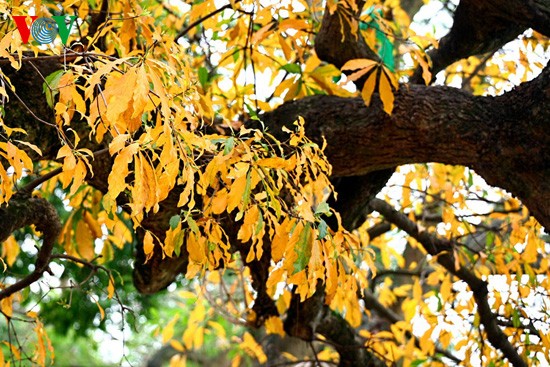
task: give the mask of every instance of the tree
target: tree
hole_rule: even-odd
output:
[[[66,2],[0,3],[4,15],[75,16],[55,19],[61,37],[39,44],[52,28],[30,25],[31,43],[25,43],[25,25],[6,16],[0,45],[2,116],[0,183],[0,238],[5,266],[0,308],[9,326],[19,320],[33,323],[36,336],[34,363],[45,364],[50,346],[39,314],[25,309],[26,300],[42,293],[28,289],[56,264],[62,264],[65,279],[82,270],[100,286],[88,295],[103,320],[105,301],[114,300],[125,310],[120,289],[128,286],[112,264],[127,246],[135,245],[133,280],[136,290],[147,295],[162,291],[182,275],[202,286],[196,289],[185,331],[174,334],[177,316],[162,329],[162,339],[174,349],[173,363],[193,360],[191,349],[203,346],[205,333],[228,339],[222,323],[211,318],[214,309],[241,327],[233,340],[241,353],[231,358],[236,366],[246,354],[261,364],[286,363],[284,336],[304,339],[315,353],[295,356],[340,366],[423,365],[526,365],[550,360],[548,317],[548,243],[542,228],[550,227],[550,113],[548,109],[550,69],[542,64],[547,58],[550,2],[503,0],[441,2],[442,11],[452,15],[453,25],[442,39],[412,31],[411,20],[423,5],[423,1],[302,1],[275,3],[248,0],[223,3],[208,0],[176,5],[172,2],[127,0],[122,2]],[[26,358],[21,344],[11,338],[4,343],[13,361]],[[41,241],[30,267],[29,251],[19,250],[27,237]],[[399,166],[389,189],[379,194]]]

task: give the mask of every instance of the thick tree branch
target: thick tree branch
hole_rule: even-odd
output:
[[[372,208],[384,216],[386,220],[394,224],[420,243],[430,255],[437,257],[437,261],[451,273],[468,284],[473,293],[481,323],[484,327],[486,333],[490,342],[496,349],[500,350],[503,354],[514,366],[527,367],[527,362],[520,356],[515,348],[508,340],[507,336],[498,325],[496,314],[492,312],[491,308],[488,302],[488,292],[487,283],[479,278],[472,272],[464,267],[456,267],[453,245],[450,241],[438,237],[425,231],[421,231],[416,224],[412,221],[404,214],[397,211],[387,203],[379,199],[374,199],[370,204]]]
[[[539,77],[499,97],[475,97],[457,89],[446,87],[427,87],[413,85],[401,88],[396,95],[395,107],[391,116],[384,113],[380,105],[374,102],[368,109],[360,98],[352,99],[330,96],[317,96],[287,103],[263,117],[265,123],[276,136],[281,126],[289,126],[299,115],[305,119],[307,135],[321,144],[323,136],[328,144],[325,152],[333,168],[333,177],[361,175],[403,164],[426,162],[435,162],[468,166],[482,176],[491,184],[508,190],[519,197],[544,226],[550,227],[550,168],[548,164],[550,160],[550,111],[544,107],[550,102],[550,67],[546,67]]]
[[[487,53],[493,53],[509,42],[516,38],[528,28],[532,28],[548,36],[550,35],[549,18],[550,20],[550,0],[489,0],[485,1],[469,0],[461,0],[455,12],[453,25],[449,33],[441,39],[438,48],[431,50],[428,54],[432,61],[432,79],[437,73],[458,60],[471,56]],[[422,83],[422,69],[418,67],[410,82]]]
[[[322,321],[317,328],[317,332],[325,337],[328,342],[336,349],[340,356],[340,360],[339,367],[361,367],[366,366],[379,367],[386,366],[386,363],[372,354],[360,339],[342,316],[331,310],[326,304],[322,309]]]
[[[11,233],[20,228],[30,225],[35,225],[36,229],[42,233],[43,242],[37,254],[37,258],[34,271],[26,277],[7,287],[0,291],[0,300],[9,296],[29,286],[40,278],[49,265],[52,249],[62,227],[56,210],[48,201],[42,198],[31,197],[30,194],[24,192],[15,194],[8,203],[0,208],[0,243],[4,241],[9,237]]]

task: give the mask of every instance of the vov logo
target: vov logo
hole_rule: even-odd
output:
[[[66,45],[70,31],[74,23],[76,16],[59,15],[61,16],[43,17],[37,18],[37,16],[12,16],[15,22],[24,44],[28,43],[30,34],[33,38],[33,39],[40,44],[45,44],[52,43],[58,34],[63,44]],[[31,17],[31,23],[29,27],[26,21],[27,17]],[[68,25],[66,22],[67,17],[70,20]]]

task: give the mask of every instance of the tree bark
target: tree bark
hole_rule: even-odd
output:
[[[520,198],[545,227],[550,227],[550,153],[548,149],[550,145],[550,113],[546,107],[550,101],[550,67],[546,67],[539,77],[499,97],[475,97],[455,88],[414,86],[402,87],[396,95],[395,107],[391,116],[384,113],[379,102],[367,108],[360,98],[352,99],[329,96],[317,96],[290,102],[263,117],[264,122],[276,135],[281,126],[288,125],[301,115],[306,122],[306,134],[321,144],[323,137],[327,142],[326,154],[333,168],[333,177],[362,175],[403,164],[427,162],[435,162],[467,166],[472,168],[492,185],[504,188]]]

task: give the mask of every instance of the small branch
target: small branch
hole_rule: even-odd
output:
[[[408,269],[397,269],[393,270],[389,269],[386,269],[382,270],[378,270],[372,281],[374,283],[376,282],[378,278],[382,277],[391,276],[399,276],[418,277],[422,276],[422,271],[419,269],[412,270]]]
[[[33,180],[24,186],[20,191],[30,194],[36,187],[54,177],[61,173],[63,171],[62,167],[59,167]],[[104,154],[109,152],[109,148],[105,148],[97,151],[93,153],[94,159]]]
[[[54,177],[61,173],[63,169],[63,167],[59,167],[37,178],[30,182],[26,185],[20,190],[21,192],[32,193],[32,192],[36,187]]]
[[[458,266],[455,261],[453,243],[425,231],[421,231],[416,224],[405,215],[397,211],[390,205],[384,201],[379,199],[374,199],[370,204],[372,208],[384,216],[386,220],[394,224],[419,242],[427,250],[429,254],[437,258],[438,263],[454,275],[468,284],[473,293],[481,323],[484,327],[486,333],[490,342],[494,348],[500,350],[513,366],[520,367],[527,367],[527,363],[522,358],[512,344],[509,342],[508,337],[498,325],[496,316],[493,312],[488,302],[488,292],[487,283],[479,278],[471,271],[463,267]]]
[[[1,300],[29,286],[40,278],[47,269],[51,258],[51,254],[55,242],[61,231],[61,223],[56,210],[48,201],[42,198],[34,198],[26,193],[17,193],[12,198],[7,206],[0,207],[0,223],[2,223],[2,228],[0,228],[0,242],[3,242],[15,230],[29,225],[34,224],[37,230],[43,232],[43,242],[37,254],[37,258],[34,271],[26,277],[7,287],[0,291],[0,300]]]
[[[382,222],[370,227],[367,231],[367,232],[369,236],[369,240],[372,240],[378,237],[391,230],[391,224],[387,222]]]
[[[494,54],[496,50],[495,51],[488,53],[480,62],[475,68],[470,75],[462,80],[462,89],[466,90],[471,91],[470,85],[469,85],[471,81],[485,66],[487,62],[491,59]]]
[[[529,324],[526,325],[522,323],[516,327],[512,321],[502,316],[498,316],[501,318],[497,319],[497,323],[501,326],[512,328],[521,329],[528,331],[531,335],[535,335],[540,337],[539,332],[535,327],[531,320],[529,320]]]
[[[231,4],[227,4],[206,15],[198,19],[190,24],[184,29],[179,33],[178,33],[174,39],[176,40],[184,36],[192,29],[199,24],[208,19],[218,14],[223,11],[232,7],[232,5]]]

